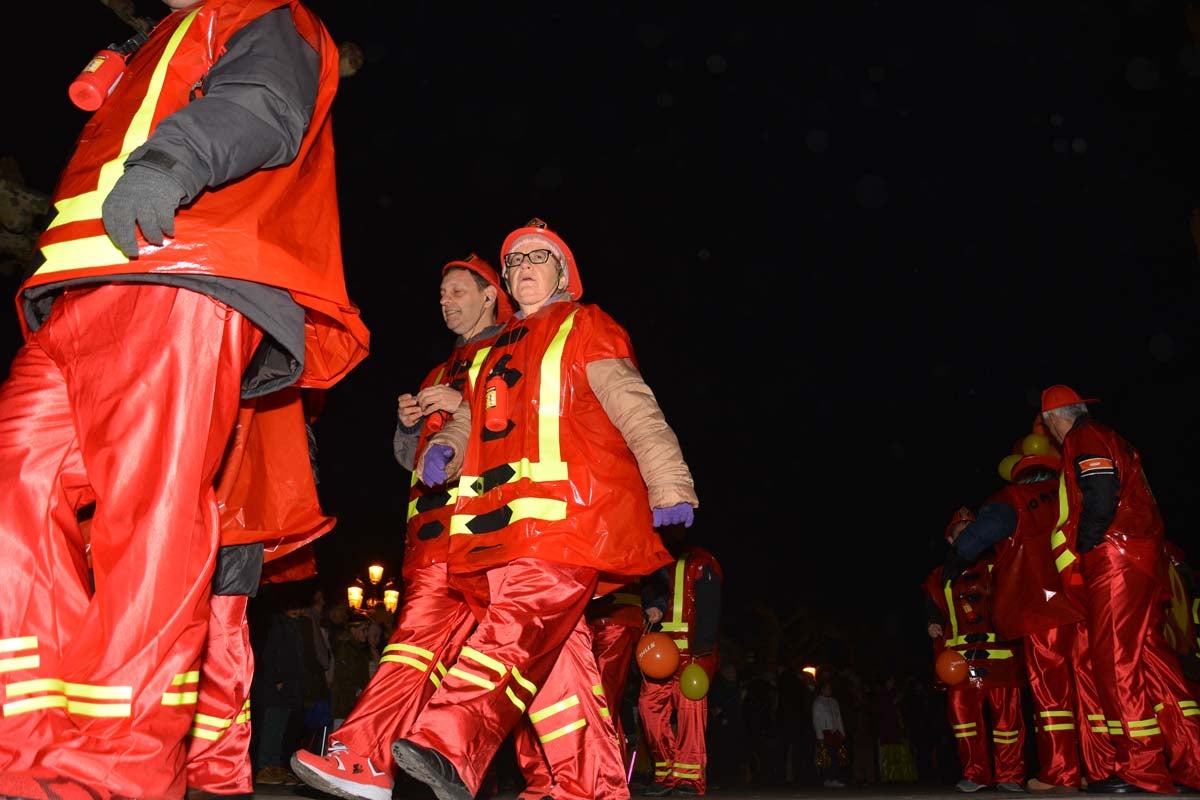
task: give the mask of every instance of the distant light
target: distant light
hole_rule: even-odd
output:
[[[817,672],[817,666],[805,666],[802,671],[807,673],[815,679]]]

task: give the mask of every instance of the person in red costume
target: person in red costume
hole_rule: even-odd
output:
[[[289,387],[330,388],[367,355],[369,333],[344,289],[330,111],[338,80],[338,49],[319,19],[297,0],[167,0],[171,11],[128,59],[123,76],[87,121],[52,196],[56,215],[37,243],[43,260],[16,297],[25,340],[0,391],[0,584],[0,639],[6,649],[0,673],[5,714],[0,719],[0,794],[21,797],[164,798],[184,795],[187,736],[193,725],[221,530],[213,483],[243,400]],[[89,575],[77,511],[94,501],[91,523]]]
[[[989,497],[980,510],[979,518],[969,523],[956,538],[943,569],[943,578],[953,578],[982,554],[994,548],[997,555],[992,572],[992,617],[997,635],[1006,640],[1021,638],[1034,710],[1039,773],[1027,781],[1026,790],[1035,793],[1076,793],[1085,783],[1084,772],[1091,775],[1113,757],[1108,735],[1099,735],[1083,722],[1096,708],[1086,632],[1078,589],[1065,584],[1056,567],[1053,538],[1058,522],[1058,477],[1062,457],[1056,452],[1024,455],[1011,469],[1011,483]]]
[[[1110,774],[1088,784],[1091,792],[1149,791],[1175,794],[1178,785],[1200,790],[1200,716],[1181,671],[1177,655],[1167,645],[1162,631],[1164,602],[1170,598],[1163,521],[1142,466],[1140,453],[1114,430],[1091,417],[1087,408],[1096,399],[1085,399],[1067,385],[1052,385],[1042,392],[1041,413],[1047,429],[1061,445],[1064,468],[1060,487],[1066,511],[1061,529],[1068,550],[1063,559],[1079,557],[1078,571],[1083,584],[1091,659],[1096,688],[1115,753]]]
[[[719,665],[718,636],[721,608],[722,568],[711,552],[699,546],[682,544],[673,538],[670,547],[677,560],[645,579],[643,604],[646,621],[671,636],[680,652],[680,661],[675,673],[665,680],[643,679],[639,692],[638,707],[647,744],[654,765],[655,781],[641,793],[646,796],[665,796],[671,794],[702,796],[707,792],[707,759],[706,738],[708,707],[706,696],[693,700],[682,694],[679,677],[690,663],[698,663],[712,680]]]
[[[994,784],[999,791],[1024,792],[1025,768],[1023,753],[1025,729],[1020,696],[1024,678],[1019,641],[1004,641],[995,634],[990,601],[994,554],[975,553],[970,567],[948,563],[935,568],[925,579],[927,633],[935,642],[935,656],[948,647],[961,653],[967,661],[968,677],[960,683],[947,687],[947,718],[956,741],[962,777],[955,787],[959,792],[975,792]],[[957,511],[946,528],[945,539],[956,553],[956,540],[968,526],[976,522],[976,515],[964,506]],[[985,713],[985,706],[990,709],[991,743]]]
[[[652,392],[641,377],[627,332],[599,307],[580,303],[582,284],[577,262],[566,242],[538,218],[509,233],[501,250],[508,290],[520,308],[493,345],[466,405],[433,437],[416,464],[424,484],[433,486],[457,475],[458,499],[451,519],[449,569],[453,575],[482,577],[487,583],[486,612],[411,730],[392,745],[393,758],[407,774],[431,787],[439,800],[471,800],[499,746],[527,712],[551,765],[557,751],[585,758],[577,787],[555,775],[555,797],[628,798],[628,788],[606,699],[592,690],[601,683],[584,614],[586,604],[671,561],[654,527],[675,524],[691,525],[698,499],[679,444]]]
[[[308,785],[339,797],[390,800],[397,769],[390,753],[391,743],[408,730],[476,623],[470,603],[474,597],[451,586],[446,562],[454,494],[448,484],[425,485],[413,474],[410,484],[403,573],[406,589],[395,627],[376,672],[341,726],[331,732],[324,755],[300,749],[291,758],[292,771]],[[417,392],[399,395],[394,450],[398,463],[410,470],[429,439],[457,411],[466,391],[478,378],[479,370],[503,324],[512,316],[512,306],[493,267],[473,252],[464,259],[449,261],[442,269],[439,304],[447,328],[457,336],[447,360],[430,371]]]

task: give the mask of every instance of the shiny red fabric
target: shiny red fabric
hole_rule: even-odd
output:
[[[407,574],[405,597],[379,667],[341,726],[330,734],[330,738],[339,740],[357,754],[370,757],[378,770],[390,770],[394,779],[397,767],[391,755],[391,743],[406,735],[447,669],[454,661],[476,622],[469,605],[460,594],[448,588],[446,567],[444,563],[424,567]]]
[[[588,604],[589,611],[594,607],[613,611],[622,617],[601,616],[588,622],[595,661],[600,674],[600,684],[603,694],[597,697],[613,726],[621,759],[620,769],[617,774],[627,775],[628,757],[624,730],[621,721],[621,706],[635,649],[642,632],[640,606],[615,606],[610,602],[610,595]],[[569,766],[558,763],[552,771],[532,726],[525,721],[518,727],[514,741],[517,764],[526,784],[523,796],[538,798],[551,794],[555,783],[552,774],[563,774]],[[586,754],[566,752],[564,756],[571,759],[581,758]],[[635,612],[636,625],[628,624],[630,608]],[[579,767],[569,767],[577,772]]]
[[[201,660],[202,668],[191,739],[187,749],[187,787],[219,795],[248,794],[253,792],[253,776],[249,752],[251,733],[249,701],[254,662],[246,614],[249,598],[245,595],[213,596],[211,602],[207,635]]]
[[[168,14],[129,62],[125,75],[83,128],[71,158],[58,181],[53,199],[60,212],[37,242],[47,259],[23,287],[74,279],[156,271],[227,276],[284,288],[305,310],[306,354],[300,386],[324,388],[337,382],[368,354],[369,333],[346,293],[341,257],[334,154],[330,113],[338,81],[338,48],[318,18],[297,0],[207,0],[201,6]],[[110,166],[145,141],[162,119],[185,106],[231,36],[248,22],[280,6],[289,6],[298,31],[319,55],[321,72],[312,116],[294,160],[205,191],[177,211],[174,222],[176,235],[157,248],[139,237],[140,253],[136,260],[127,259],[118,249],[104,243],[100,207],[117,176]],[[177,43],[172,38],[190,20]],[[153,111],[149,127],[145,123],[146,109]],[[28,329],[18,297],[18,314]],[[88,250],[82,264],[74,256]]]
[[[702,655],[694,653],[692,645],[697,621],[696,614],[695,585],[705,570],[710,571],[719,581],[723,581],[723,570],[714,555],[705,549],[696,545],[683,545],[680,549],[681,555],[674,565],[669,567],[669,605],[660,626],[662,630],[671,636],[680,651],[680,658],[675,675],[677,680],[688,665],[694,662],[704,668],[710,680],[715,676],[719,662],[718,642],[714,641],[712,650]],[[682,565],[683,591],[677,592],[677,583]]]
[[[1025,662],[1033,704],[1033,716],[1039,767],[1037,778],[1046,784],[1079,788],[1083,774],[1080,754],[1089,748],[1104,747],[1108,752],[1095,758],[1089,776],[1093,780],[1103,779],[1108,773],[1096,776],[1095,770],[1112,761],[1112,746],[1106,734],[1093,733],[1076,691],[1075,672],[1086,670],[1090,673],[1090,663],[1085,659],[1086,631],[1084,623],[1080,622],[1037,631],[1027,634],[1024,643]]]
[[[1016,639],[1028,633],[1078,622],[1084,615],[1082,605],[1074,603],[1064,587],[1052,554],[1051,537],[1057,525],[1059,510],[1058,480],[1031,484],[1009,484],[994,494],[986,501],[1004,503],[1017,513],[1017,521],[1013,536],[996,545],[996,556],[992,579],[991,615],[996,632],[1001,639]]]
[[[1125,734],[1115,737],[1115,774],[1128,782],[1153,792],[1172,793],[1175,781],[1191,787],[1200,783],[1200,728],[1196,717],[1183,717],[1178,704],[1189,697],[1176,654],[1168,648],[1162,634],[1162,584],[1146,568],[1151,556],[1146,551],[1129,558],[1129,549],[1148,550],[1154,544],[1145,540],[1111,539],[1082,555],[1082,573],[1087,586],[1088,627],[1097,692],[1108,720],[1119,721]],[[1163,719],[1159,719],[1155,704],[1162,704]],[[1160,544],[1156,546],[1160,558],[1166,559]],[[1167,761],[1167,752],[1173,755],[1170,768]]]
[[[955,738],[962,778],[985,785],[996,783],[1013,782],[1023,785],[1026,777],[1023,753],[1025,733],[1020,689],[1014,687],[980,688],[968,681],[948,688],[946,701],[948,721]],[[991,729],[987,724],[984,711],[986,705],[990,710]]]
[[[0,673],[4,704],[0,727],[0,794],[23,796],[8,785],[30,775],[56,777],[88,787],[100,797],[180,797],[184,790],[185,738],[193,722],[194,702],[188,702],[208,625],[210,583],[220,531],[213,482],[237,413],[241,375],[261,336],[239,313],[203,295],[163,285],[108,285],[66,291],[55,303],[49,319],[21,348],[0,391],[0,532],[5,551],[0,563],[0,582],[10,592],[0,607],[0,639],[29,637],[31,660]],[[82,537],[75,515],[80,503],[96,499],[90,539],[95,589],[90,599]],[[25,681],[47,681],[35,695],[41,707],[23,707]]]
[[[585,625],[581,622],[585,606],[594,593],[598,577],[595,569],[525,558],[487,572],[491,599],[484,616],[468,639],[461,654],[427,704],[407,738],[421,746],[433,748],[448,758],[472,793],[477,792],[495,752],[544,691],[550,696],[575,697],[579,703],[549,718],[545,724],[558,730],[572,723],[583,726],[560,736],[557,745],[585,751],[582,780],[589,776],[598,788],[614,779],[598,774],[604,764],[615,764],[620,771],[620,758],[612,728],[591,699],[599,678]],[[612,793],[596,796],[623,798],[629,795],[622,774]],[[568,646],[568,654],[560,659],[560,652]],[[535,723],[544,737],[542,723]]]
[[[585,366],[593,361],[635,357],[627,332],[599,307],[554,301],[525,319],[512,319],[493,345],[471,398],[472,426],[462,469],[461,486],[479,487],[470,493],[460,492],[452,521],[450,565],[451,572],[478,572],[522,557],[590,567],[602,572],[599,594],[605,594],[672,561],[653,528],[648,492],[635,458],[588,383]],[[501,369],[509,378],[508,429],[499,435],[485,429],[485,379],[503,358]],[[507,466],[525,460],[560,478],[513,474]],[[553,516],[512,512],[526,505],[548,506],[563,503],[563,512]],[[559,406],[550,413],[545,405],[549,395]]]
[[[655,782],[674,787],[684,785],[692,786],[698,794],[706,794],[707,753],[705,739],[707,719],[707,696],[695,701],[682,695],[678,674],[662,681],[643,679],[639,693],[638,708],[647,747],[655,766]]]

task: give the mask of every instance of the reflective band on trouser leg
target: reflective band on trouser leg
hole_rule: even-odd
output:
[[[399,611],[395,628],[383,652],[379,667],[341,726],[330,734],[357,754],[370,757],[377,770],[388,770],[395,778],[397,769],[390,749],[393,741],[407,733],[425,703],[441,682],[475,624],[475,619],[461,594],[449,588],[446,564],[440,563],[416,569],[406,580],[404,601]]]
[[[1115,742],[1106,725],[1099,694],[1093,673],[1089,634],[1085,620],[1074,624],[1074,643],[1071,649],[1071,665],[1073,669],[1076,698],[1075,714],[1078,726],[1081,765],[1083,776],[1089,780],[1101,780],[1116,773]]]
[[[990,786],[993,782],[988,736],[983,714],[984,692],[969,683],[964,683],[949,688],[947,692],[947,717],[954,735],[963,779]]]
[[[1156,624],[1150,630],[1143,657],[1149,687],[1152,695],[1161,700],[1155,707],[1156,719],[1162,734],[1171,776],[1174,782],[1200,790],[1200,705],[1191,693],[1181,670],[1177,655],[1167,647],[1161,626]]]
[[[1116,547],[1099,545],[1081,558],[1084,581],[1087,586],[1087,620],[1095,682],[1108,721],[1118,720],[1122,730],[1110,729],[1115,751],[1115,774],[1127,782],[1152,792],[1173,793],[1173,783],[1166,761],[1164,741],[1158,730],[1153,710],[1153,701],[1145,663],[1147,634],[1152,624],[1161,621],[1161,615],[1155,616],[1161,586],[1134,565],[1133,561]]]
[[[683,696],[677,679],[672,681],[672,693],[677,721],[676,746],[672,770],[672,778],[675,785],[686,784],[694,786],[700,794],[706,793],[706,769],[707,761],[705,739],[707,716],[707,697],[703,697],[699,700],[691,700]]]
[[[600,684],[600,675],[593,650],[590,628],[581,616],[561,652],[552,670],[530,707],[528,717],[533,724],[553,776],[555,800],[626,800],[629,796],[623,765],[611,720],[605,713],[604,696],[593,693],[593,687]]]
[[[248,794],[253,792],[253,777],[249,752],[251,734],[249,697],[254,665],[246,614],[249,598],[245,595],[215,596],[211,598],[208,632],[204,648],[199,686],[199,696],[187,751],[187,787],[221,795]]]
[[[208,623],[210,579],[218,543],[220,523],[212,484],[237,414],[242,373],[262,335],[246,319],[223,304],[195,292],[159,285],[114,284],[58,297],[49,320],[35,337],[71,379],[68,389],[97,508],[90,525],[92,562],[97,590],[80,623],[62,649],[62,679],[102,696],[108,688],[131,687],[129,715],[115,716],[117,703],[102,697],[67,708],[89,747],[81,750],[79,736],[40,750],[41,768],[114,796],[179,798],[184,792],[185,741],[194,721],[199,662]],[[63,600],[54,593],[43,601],[58,606]]]
[[[1020,688],[1015,687],[987,689],[987,701],[991,708],[993,752],[993,776],[996,783],[1014,782],[1023,785],[1026,778],[1024,759],[1025,729]]]
[[[672,767],[676,752],[676,739],[671,720],[673,709],[673,692],[678,680],[675,676],[663,681],[645,679],[644,675],[639,691],[638,708],[644,742],[648,750],[647,754],[654,766],[654,782],[673,786]]]
[[[0,606],[0,775],[30,768],[41,748],[74,728],[66,713],[67,700],[62,687],[59,633],[69,634],[81,627],[90,592],[83,538],[77,520],[77,508],[90,500],[63,373],[36,339],[20,348],[11,365],[8,378],[0,386],[0,537],[4,542],[4,556],[0,560],[0,584],[6,588]],[[36,691],[31,681],[53,681]],[[20,795],[19,791],[0,790],[0,794]],[[13,692],[14,684],[28,687]]]
[[[1082,775],[1079,753],[1079,733],[1075,714],[1076,700],[1072,654],[1075,643],[1076,624],[1032,632],[1024,638],[1025,663],[1034,709],[1035,733],[1039,769],[1037,778],[1049,785],[1079,787]]]
[[[546,679],[595,590],[598,574],[594,569],[523,558],[487,572],[492,601],[439,688],[434,692],[407,739],[418,745],[433,748],[450,760],[471,792],[477,792],[492,758],[510,731],[517,725]]]

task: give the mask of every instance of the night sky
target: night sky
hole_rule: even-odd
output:
[[[680,438],[702,500],[690,538],[712,549],[726,569],[728,622],[749,625],[745,606],[761,599],[785,617],[798,607],[929,654],[919,614],[918,584],[943,555],[941,530],[958,504],[977,506],[1001,485],[996,465],[1033,423],[1042,387],[1061,381],[1103,401],[1094,411],[1139,447],[1173,539],[1187,550],[1199,549],[1197,496],[1197,253],[1188,224],[1196,199],[1200,53],[1190,35],[1185,2],[804,3],[785,13],[734,3],[473,4],[312,0],[336,39],[359,42],[368,60],[358,75],[344,81],[333,111],[347,281],[373,337],[369,359],[332,391],[318,430],[323,504],[341,522],[318,548],[322,576],[336,585],[377,557],[398,573],[408,475],[391,457],[396,395],[414,388],[453,343],[436,306],[440,266],[475,250],[496,265],[504,234],[536,214],[569,242],[581,267],[586,302],[597,303],[629,330],[643,371]],[[48,193],[86,116],[67,101],[66,85],[94,51],[126,31],[99,1],[27,7],[40,22],[18,41],[2,90],[23,109],[21,124],[6,120],[0,153],[17,156],[29,184]],[[5,366],[18,343],[12,304],[4,307]],[[166,6],[138,0],[139,13],[160,17]]]

